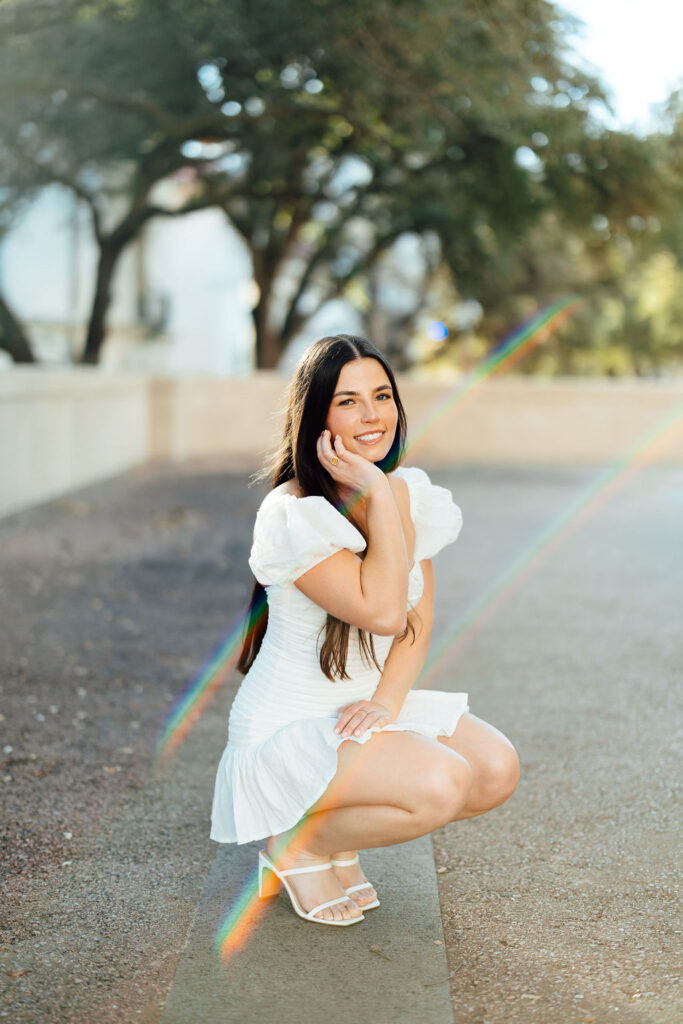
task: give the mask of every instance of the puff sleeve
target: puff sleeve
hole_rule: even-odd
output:
[[[397,467],[393,474],[405,480],[409,489],[411,516],[414,524],[416,536],[414,558],[415,562],[431,558],[446,545],[456,540],[462,527],[462,514],[458,505],[454,502],[450,491],[446,488],[432,484],[427,473],[416,467]]]
[[[357,553],[365,548],[366,544],[362,534],[329,502],[321,496],[307,496],[299,498],[291,494],[273,491],[266,496],[257,513],[249,564],[257,580],[264,586],[292,583],[300,576],[331,555],[345,548]]]

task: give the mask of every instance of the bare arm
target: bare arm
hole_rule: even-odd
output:
[[[326,437],[319,444],[319,457],[333,479],[365,495],[368,537],[367,552],[363,561],[347,549],[340,551],[321,562],[296,580],[295,585],[308,597],[338,619],[380,635],[394,635],[405,629],[408,583],[408,559],[400,512],[395,495],[405,494],[405,502],[409,501],[405,481],[391,482],[379,468],[365,459],[344,450],[340,437],[336,439],[334,453]],[[336,453],[339,460],[338,465],[332,465],[329,458]]]
[[[424,588],[422,596],[410,615],[411,621],[415,629],[415,638],[412,644],[410,632],[405,639],[395,639],[387,657],[380,681],[372,699],[388,708],[394,718],[398,715],[407,694],[414,684],[421,671],[429,649],[433,620],[434,574],[431,559],[426,559],[420,562],[424,580]]]
[[[396,719],[408,693],[420,674],[429,650],[433,618],[434,575],[431,559],[424,559],[421,564],[424,580],[424,589],[421,599],[411,612],[409,617],[415,629],[415,641],[411,644],[411,634],[404,639],[395,638],[387,657],[381,677],[371,701],[357,701],[340,708],[340,713],[335,730],[346,738],[352,734],[360,735],[374,725],[383,726]]]

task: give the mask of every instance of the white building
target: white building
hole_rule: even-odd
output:
[[[242,374],[250,371],[253,364],[253,333],[251,313],[255,293],[246,246],[220,210],[210,209],[178,218],[154,218],[122,255],[115,277],[108,321],[109,330],[100,361],[107,368],[143,368],[165,373]],[[45,189],[15,224],[0,246],[0,290],[25,327],[39,359],[52,364],[65,364],[78,357],[83,346],[95,278],[97,248],[92,235],[88,208],[65,189],[56,185]]]
[[[108,329],[99,364],[106,369],[136,369],[165,374],[242,375],[254,368],[254,337],[252,310],[258,294],[251,273],[251,261],[246,245],[220,209],[209,209],[180,217],[158,217],[150,221],[119,258],[107,320]],[[39,194],[0,244],[0,291],[24,327],[40,363],[62,366],[77,362],[83,347],[93,293],[98,250],[93,237],[88,207],[62,186],[51,186]],[[376,328],[382,320],[420,306],[428,273],[423,242],[412,234],[401,236],[375,269],[373,313]],[[288,347],[279,364],[283,372],[290,373],[299,355],[317,337],[338,332],[363,333],[363,316],[342,299],[325,303]],[[156,187],[153,201],[169,209],[182,200],[182,184],[167,180]],[[0,351],[1,365],[11,365],[11,360]]]

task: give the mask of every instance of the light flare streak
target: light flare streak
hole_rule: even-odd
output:
[[[441,636],[431,651],[419,680],[422,689],[426,679],[442,673],[446,664],[493,616],[549,557],[639,472],[654,455],[657,447],[667,445],[683,427],[683,402],[679,402],[645,431],[617,458],[564,507],[539,533],[498,575],[445,634]],[[218,934],[222,936],[221,955],[224,962],[245,943],[261,915],[251,916],[250,904],[246,902],[240,916],[236,908],[242,905],[243,896],[228,909]],[[290,836],[306,848],[306,840],[315,830],[315,822],[305,817]],[[255,874],[251,884],[252,902],[265,903],[258,899]],[[349,779],[348,768],[343,781]]]
[[[665,447],[683,427],[683,401],[671,408],[645,431],[616,459],[608,466],[545,525],[534,539],[508,563],[433,646],[426,661],[420,681],[422,689],[426,680],[441,674],[456,653],[460,653],[495,614],[528,580],[552,554],[598,512],[619,490],[623,490],[654,456],[658,445]]]
[[[181,744],[239,658],[246,615],[242,615],[195,678],[191,680],[174,705],[159,734],[156,746],[156,769],[162,768]],[[451,408],[498,370],[512,365],[533,347],[544,340],[573,314],[581,300],[573,296],[552,304],[508,336],[456,388],[454,392],[450,392],[418,426],[407,447],[407,451]],[[265,600],[262,608],[256,610],[256,619],[267,611]]]
[[[606,502],[620,485],[624,486],[639,467],[637,462],[683,420],[682,402],[646,432],[559,513],[505,568],[436,643],[425,666],[420,682],[443,669],[444,663],[462,646],[529,577],[550,554]],[[408,448],[415,444],[453,407],[499,370],[508,368],[562,325],[574,312],[581,301],[573,297],[554,304],[509,336],[423,419],[412,436]],[[177,749],[238,660],[246,617],[242,616],[200,672],[179,698],[160,733],[157,745],[157,766],[163,766]],[[263,916],[269,904],[257,896],[257,874],[255,870],[228,907],[215,934],[215,951],[224,964],[243,947]],[[291,833],[302,846],[315,829],[314,814],[303,819]],[[265,612],[265,602],[252,623]]]

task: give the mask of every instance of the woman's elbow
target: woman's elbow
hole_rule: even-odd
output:
[[[405,631],[407,624],[407,610],[404,609],[402,613],[386,614],[386,613],[379,616],[373,632],[379,635],[386,636],[395,636]]]

